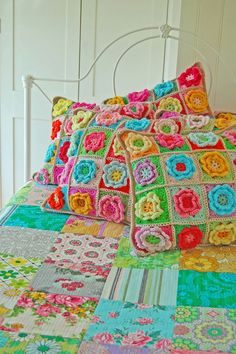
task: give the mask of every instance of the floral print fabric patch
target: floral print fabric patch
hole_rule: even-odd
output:
[[[131,177],[132,199],[132,212],[131,241],[137,254],[144,256],[176,248],[184,250],[191,249],[201,244],[210,244],[219,246],[235,244],[236,239],[236,168],[234,155],[236,151],[236,145],[229,146],[226,142],[227,137],[211,132],[204,133],[200,132],[193,133],[183,136],[177,133],[157,134],[135,133],[126,129],[119,133],[120,141],[127,152],[126,156]]]

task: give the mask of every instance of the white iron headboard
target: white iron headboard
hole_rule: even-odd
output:
[[[156,35],[148,36],[132,44],[126,49],[123,52],[117,59],[113,72],[113,91],[116,96],[116,76],[118,67],[121,61],[127,53],[129,51],[134,47],[146,41],[157,39],[163,39],[165,42],[165,47],[168,39],[176,40],[183,43],[192,49],[200,56],[207,66],[210,76],[208,93],[211,93],[212,83],[212,72],[209,64],[203,53],[186,41],[184,41],[178,34],[188,34],[196,38],[207,46],[218,58],[224,64],[223,60],[219,53],[208,43],[194,34],[188,31],[181,30],[178,28],[169,26],[168,24],[159,26],[140,28],[136,30],[128,32],[118,37],[112,41],[98,54],[86,73],[78,79],[74,80],[70,79],[42,78],[38,78],[28,74],[23,76],[22,77],[24,92],[24,179],[26,183],[29,180],[31,175],[30,171],[31,169],[31,92],[33,85],[38,88],[48,101],[51,103],[51,100],[38,83],[40,81],[68,83],[77,83],[86,79],[98,61],[109,48],[122,39],[136,33],[145,31],[156,30],[157,34]],[[235,84],[236,80],[225,64],[224,67],[229,73]],[[162,83],[164,80],[164,69],[162,72]],[[170,35],[173,31],[178,33],[175,35]]]

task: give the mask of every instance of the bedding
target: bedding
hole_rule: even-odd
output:
[[[65,214],[45,213],[40,208],[43,200],[57,187],[40,185],[30,181],[15,194],[0,213],[0,353],[9,354],[64,353],[62,354],[141,353],[235,353],[236,347],[235,329],[236,307],[235,283],[236,279],[236,246],[217,247],[209,245],[191,250],[170,250],[146,257],[138,257],[134,252],[129,239],[129,226],[110,222]]]

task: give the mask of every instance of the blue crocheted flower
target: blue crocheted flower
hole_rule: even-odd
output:
[[[198,132],[200,133],[192,133],[188,134],[188,137],[191,142],[200,147],[213,146],[215,146],[217,143],[219,139],[219,136],[218,136],[212,132],[204,133]]]
[[[94,161],[92,160],[80,160],[75,166],[73,174],[75,181],[79,183],[81,182],[86,184],[94,178],[96,174],[96,165]]]
[[[80,143],[81,138],[83,134],[83,130],[77,130],[79,131],[75,131],[71,136],[71,142],[69,150],[68,148],[67,156],[71,157],[76,155],[77,153],[78,147]]]
[[[126,122],[125,125],[126,128],[129,129],[137,131],[143,131],[147,129],[150,125],[150,120],[147,119],[147,118],[143,118],[139,120],[137,119],[133,119]]]
[[[56,145],[53,143],[51,143],[48,147],[48,148],[45,155],[44,162],[50,162],[51,158],[55,155]]]
[[[196,170],[194,163],[192,159],[186,155],[182,154],[178,154],[178,155],[171,156],[166,162],[167,172],[168,170],[169,175],[173,177],[177,180],[180,180],[192,177]]]
[[[103,169],[104,173],[103,178],[105,185],[108,187],[118,188],[126,185],[128,176],[127,171],[126,164],[115,161],[112,161],[109,165],[104,166]]]
[[[154,87],[154,91],[157,97],[162,97],[169,93],[173,90],[174,86],[174,85],[172,81],[168,81],[157,85]]]
[[[209,202],[209,206],[212,211],[213,211],[218,215],[222,216],[226,215],[230,215],[235,211],[236,207],[236,193],[234,189],[232,189],[229,185],[223,184],[225,185],[218,185],[213,188],[208,194]]]

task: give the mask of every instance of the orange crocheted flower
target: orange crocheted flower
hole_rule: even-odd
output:
[[[64,205],[65,204],[64,199],[64,195],[61,189],[61,187],[57,187],[54,192],[50,195],[47,201],[51,208],[53,209],[60,210]]]
[[[206,152],[200,159],[201,164],[203,169],[209,176],[214,177],[224,177],[228,174],[229,170],[229,168],[226,160],[219,152],[213,151],[211,152]]]
[[[55,120],[54,122],[53,120],[52,126],[51,139],[54,140],[57,136],[57,134],[60,130],[61,124],[62,124],[60,120]]]
[[[87,193],[81,193],[79,192],[74,194],[69,197],[70,203],[72,210],[79,214],[83,214],[86,215],[93,209],[91,196]]]
[[[122,97],[120,96],[116,96],[114,97],[109,99],[105,101],[105,104],[110,105],[114,105],[118,104],[123,106],[124,105],[124,101]]]
[[[215,127],[219,129],[224,129],[230,127],[232,125],[236,124],[236,120],[234,116],[230,113],[219,113],[216,118],[215,121]]]
[[[236,239],[236,226],[232,223],[231,222],[227,224],[220,224],[214,227],[214,228],[211,232],[210,230],[209,238],[209,242],[215,245],[228,245],[233,243]]]
[[[207,110],[208,106],[208,102],[206,93],[202,90],[200,89],[196,89],[198,90],[191,90],[186,93],[185,98],[186,103],[189,108],[194,112],[199,113],[204,111]]]

